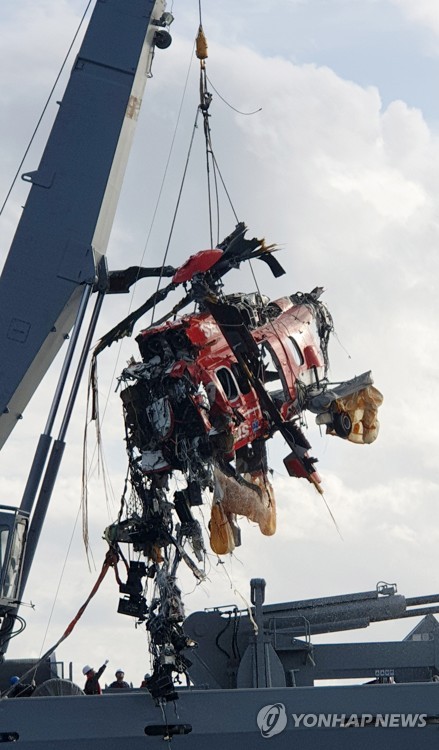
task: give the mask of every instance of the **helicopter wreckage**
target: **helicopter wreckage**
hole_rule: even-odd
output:
[[[194,645],[183,631],[184,610],[176,578],[178,564],[184,560],[199,581],[205,577],[202,568],[205,552],[202,529],[192,510],[211,499],[210,546],[217,555],[229,554],[240,542],[239,515],[257,523],[263,535],[274,535],[276,528],[275,500],[267,462],[266,441],[279,431],[290,450],[284,461],[289,476],[307,479],[321,493],[321,481],[303,429],[305,412],[312,412],[328,434],[357,443],[373,443],[378,433],[377,410],[383,399],[368,372],[336,385],[328,381],[328,341],[333,328],[331,315],[321,300],[322,287],[307,293],[297,293],[272,301],[259,294],[222,294],[222,276],[246,260],[261,259],[277,278],[285,272],[263,241],[245,238],[246,226],[241,223],[217,248],[196,253],[180,268],[163,267],[159,274],[172,280],[99,342],[97,353],[121,336],[130,334],[137,319],[182,284],[186,295],[164,318],[141,331],[136,338],[142,360],[132,360],[120,375],[131,491],[124,494],[118,520],[104,531],[111,549],[124,559],[119,543],[130,543],[140,559],[127,563],[128,581],[120,584],[121,597],[118,611],[146,623],[154,665],[148,688],[155,698],[174,699],[173,673],[187,674],[190,663],[187,649]],[[129,270],[127,286],[141,275],[157,275],[157,269]],[[182,308],[195,301],[197,312],[176,317]],[[113,272],[113,284],[120,284],[120,272]],[[148,582],[153,592],[147,597]],[[175,490],[170,483],[177,478]]]

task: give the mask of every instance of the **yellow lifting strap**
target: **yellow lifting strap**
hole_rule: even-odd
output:
[[[196,55],[198,59],[203,60],[207,59],[208,55],[208,46],[206,38],[201,24],[200,24],[196,40]]]

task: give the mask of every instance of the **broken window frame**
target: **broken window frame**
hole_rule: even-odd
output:
[[[223,365],[215,370],[215,374],[224,392],[227,401],[232,402],[238,400],[242,394],[237,381],[231,369],[225,365]],[[231,383],[234,388],[235,393],[233,395],[230,390],[230,383],[224,383],[220,373],[225,372]]]
[[[246,375],[241,366],[238,362],[231,362],[231,371],[234,376],[238,386],[240,392],[243,396],[247,396],[252,392],[252,388],[250,383]]]
[[[301,367],[304,365],[305,361],[303,353],[298,343],[294,337],[290,334],[285,338],[285,342],[288,348],[288,353],[292,353],[293,362],[297,367]]]
[[[291,399],[286,379],[281,364],[272,344],[267,339],[263,339],[257,342],[261,358],[260,360],[262,373],[265,366],[263,363],[263,349],[265,348],[266,351],[271,360],[272,366],[276,371],[279,379],[264,381],[263,373],[261,379],[263,381],[265,389],[272,397],[274,393],[278,396],[281,391],[283,395],[283,401],[286,402]],[[271,388],[272,384],[277,384],[280,380],[281,388]]]

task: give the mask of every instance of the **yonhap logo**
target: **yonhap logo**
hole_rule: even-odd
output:
[[[257,723],[263,738],[269,738],[282,732],[285,728],[287,724],[287,717],[285,705],[281,703],[277,703],[275,704],[267,705],[260,709],[257,716]]]

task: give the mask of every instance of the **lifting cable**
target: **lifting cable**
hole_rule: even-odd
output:
[[[208,56],[208,46],[206,37],[203,30],[201,12],[201,0],[199,3],[200,21],[196,43],[196,53],[197,57],[200,61],[200,80],[199,84],[200,92],[200,97],[199,110],[202,114],[205,140],[207,181],[208,203],[210,238],[210,246],[214,248],[213,239],[212,204],[210,171],[212,165],[212,169],[215,191],[215,195],[217,219],[217,244],[219,244],[220,225],[219,210],[218,176],[220,180],[237,223],[239,222],[238,217],[218,165],[213,149],[210,125],[209,122],[209,109],[212,99],[212,95],[208,90],[207,83],[206,60]]]
[[[207,184],[207,190],[209,221],[210,239],[210,247],[213,247],[212,203],[211,195],[210,172],[210,160],[208,156],[212,154],[211,141],[211,136],[208,111],[212,100],[212,96],[207,88],[206,71],[205,61],[208,55],[208,47],[201,20],[201,2],[199,3],[200,13],[200,23],[196,43],[196,55],[200,62],[200,79],[199,83],[200,103],[198,109],[202,114],[205,140],[206,158]],[[218,198],[217,200],[217,213],[218,211]],[[217,187],[215,178],[215,187]]]
[[[208,48],[207,42],[202,25],[201,12],[201,2],[199,2],[199,12],[200,22],[195,45],[196,55],[200,62],[200,101],[197,110],[181,182],[169,234],[162,262],[162,266],[166,264],[170,245],[180,204],[188,168],[199,117],[201,112],[203,119],[206,153],[207,183],[208,196],[210,247],[214,246],[213,234],[212,205],[210,171],[210,162],[212,162],[212,169],[215,188],[215,195],[217,218],[217,244],[219,244],[219,210],[218,177],[219,177],[237,223],[239,220],[223,178],[213,151],[209,121],[209,115],[208,111],[212,98],[207,88],[207,78],[205,62]],[[150,326],[154,323],[156,304],[155,302],[152,310]],[[160,274],[155,293],[159,291],[162,279]]]
[[[186,177],[191,153],[195,135],[199,113],[199,110],[197,110],[186,160],[181,183],[174,212],[170,230],[162,262],[162,268],[166,263],[167,258],[175,224],[180,203],[183,189]],[[154,301],[151,317],[151,325],[153,324],[156,305],[156,301]],[[160,274],[156,290],[156,295],[159,289],[162,278],[162,274]]]
[[[0,216],[2,215],[21,170],[38,131],[42,121],[53,95],[55,89],[58,83],[79,33],[90,7],[92,0],[88,0],[87,5],[71,42],[55,80],[33,132],[12,181],[2,205],[0,209]]]
[[[202,23],[201,0],[199,0],[199,27],[196,42],[196,54],[200,62],[200,100],[199,109],[202,113],[203,117],[206,154],[207,186],[210,236],[211,247],[214,247],[213,240],[212,204],[210,178],[210,160],[211,162],[214,181],[216,201],[217,221],[217,245],[219,244],[220,226],[219,207],[218,184],[218,176],[220,180],[225,193],[228,200],[236,222],[239,223],[238,217],[215,156],[212,143],[211,132],[209,121],[209,109],[212,98],[212,94],[208,91],[207,84],[208,80],[205,62],[208,56],[208,46]],[[251,261],[250,261],[250,267],[253,279],[257,290],[261,297],[261,294]],[[227,104],[222,96],[219,97]],[[232,107],[235,111],[239,111]]]

